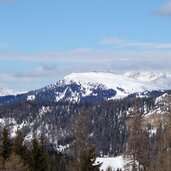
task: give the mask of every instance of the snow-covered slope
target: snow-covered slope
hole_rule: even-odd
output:
[[[11,89],[1,88],[0,89],[0,96],[5,96],[14,95],[14,96],[18,94],[27,93],[25,92],[17,92]]]
[[[91,93],[90,88],[92,85],[102,85],[107,89],[112,89],[116,91],[115,99],[118,98],[123,98],[129,95],[130,94],[142,92],[155,90],[159,90],[161,89],[159,86],[153,85],[152,86],[150,82],[144,82],[144,81],[132,78],[126,75],[122,75],[110,73],[98,72],[91,72],[87,73],[74,73],[63,78],[66,83],[75,82],[78,84],[82,85],[87,91],[87,95],[89,95]]]
[[[127,97],[129,98],[136,97],[144,97],[160,95],[161,91],[167,90],[171,90],[171,74],[163,74],[143,72],[144,73],[136,72],[128,72],[124,74],[119,74],[100,72],[89,72],[85,73],[73,73],[67,76],[65,76],[63,80],[58,81],[55,83],[40,89],[33,91],[27,93],[20,96],[8,98],[0,98],[0,103],[4,103],[9,102],[16,100],[21,101],[21,100],[34,101],[43,101],[56,102],[60,101],[77,102],[88,102],[104,100],[119,99]],[[15,92],[5,91],[0,92],[0,96],[13,95],[19,94]]]
[[[130,72],[126,72],[124,75],[125,77],[133,79],[136,81],[138,81],[142,82],[146,84],[150,84],[152,86],[158,87],[160,89],[166,90],[171,89],[171,73],[160,73],[154,72],[156,73],[152,72],[138,72],[132,71]]]

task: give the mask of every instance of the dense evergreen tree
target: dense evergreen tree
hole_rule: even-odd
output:
[[[100,163],[96,163],[96,155],[95,148],[92,148],[87,151],[85,151],[84,155],[80,156],[82,157],[81,160],[81,171],[100,171],[100,167],[101,165]]]
[[[32,142],[32,148],[30,153],[31,157],[30,164],[30,170],[33,171],[48,171],[49,169],[48,160],[49,162],[49,157],[47,152],[44,147],[44,144],[41,144],[40,143],[34,134]],[[42,143],[42,141],[40,142]]]
[[[14,138],[13,145],[13,150],[15,154],[20,156],[24,162],[24,163],[28,163],[29,152],[25,144],[24,143],[24,137],[22,132],[21,131],[17,131],[16,133],[16,137]]]
[[[2,131],[2,137],[0,149],[0,155],[2,166],[3,169],[5,165],[5,162],[9,157],[11,153],[12,147],[10,136],[9,129],[8,130],[7,126],[5,126]]]

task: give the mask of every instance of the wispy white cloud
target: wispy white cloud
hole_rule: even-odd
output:
[[[35,89],[39,88],[63,78],[64,76],[73,72],[101,71],[122,72],[133,70],[139,70],[160,71],[171,72],[171,50],[139,50],[135,51],[127,50],[129,51],[119,50],[109,50],[87,49],[77,49],[69,51],[61,52],[54,52],[28,53],[6,52],[0,52],[0,59],[6,60],[10,60],[10,62],[22,61],[22,63],[30,64],[35,63],[35,68],[31,67],[26,69],[22,68],[15,70],[15,73],[11,71],[11,73],[0,73],[0,87],[3,87],[3,85],[15,85],[16,89],[26,90]]]
[[[24,72],[15,74],[16,77],[23,78],[35,79],[38,78],[46,77],[53,73],[58,71],[58,67],[54,65],[40,65],[38,66],[32,70],[28,72]]]
[[[8,88],[14,88],[9,86],[15,85],[15,89],[28,90],[40,88],[47,85],[57,81],[67,75],[73,72],[79,72],[100,71],[123,72],[133,70],[142,71],[147,70],[145,71],[166,72],[171,72],[171,67],[170,69],[171,63],[171,52],[157,52],[143,52],[145,53],[139,52],[120,52],[114,53],[103,53],[103,58],[98,56],[95,57],[91,60],[89,57],[89,61],[85,62],[76,62],[77,60],[71,64],[67,65],[62,61],[55,61],[56,64],[46,65],[46,61],[43,62],[43,64],[39,65],[32,69],[19,71],[16,71],[16,73],[0,73],[0,87],[4,87],[6,84]]]
[[[154,11],[154,15],[165,16],[171,16],[171,0],[168,0],[167,2],[160,6],[160,8],[158,10]]]
[[[53,61],[58,63],[62,63],[62,62],[66,63],[70,63],[72,66],[72,63],[95,63],[99,62],[100,63],[113,61],[113,60],[117,59],[121,60],[134,58],[139,59],[143,58],[146,59],[150,58],[154,59],[161,58],[166,58],[170,59],[171,55],[171,50],[147,50],[143,49],[138,51],[134,50],[126,50],[128,51],[122,50],[107,50],[87,49],[77,49],[75,50],[59,52],[51,52],[31,53],[10,52],[8,52],[0,51],[0,59],[9,60],[17,60],[24,61],[37,62],[35,61],[42,62]]]
[[[144,42],[132,40],[121,39],[116,37],[111,37],[113,38],[106,38],[100,41],[99,43],[105,45],[113,45],[111,46],[122,48],[127,47],[131,47],[145,49],[171,49],[171,42],[167,43],[162,43],[148,42]]]
[[[170,55],[171,57],[171,52],[164,53],[162,52],[143,52],[145,53],[139,52],[127,52],[107,53],[103,52],[103,55],[98,53],[91,59],[87,57],[89,61],[85,62],[81,62],[81,60],[77,57],[72,64],[66,65],[64,61],[54,61],[55,65],[47,65],[45,60],[42,65],[39,65],[32,69],[26,71],[22,68],[22,72],[16,70],[16,73],[0,73],[0,87],[5,87],[14,88],[17,90],[26,90],[37,89],[57,81],[67,75],[73,72],[80,72],[99,71],[122,72],[133,70],[142,71],[147,70],[145,71],[167,72],[171,72],[171,62]],[[102,55],[100,58],[99,55]]]

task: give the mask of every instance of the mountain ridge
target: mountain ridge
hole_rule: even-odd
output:
[[[25,91],[21,92],[18,92],[12,89],[6,88],[0,88],[0,96],[13,96],[11,95],[15,96],[20,94],[24,94],[28,92]]]
[[[34,101],[32,100],[41,101],[47,101],[56,102],[60,101],[75,102],[88,101],[109,100],[120,99],[133,96],[140,97],[147,97],[155,93],[162,92],[162,91],[171,89],[171,74],[167,73],[163,73],[135,72],[129,72],[122,74],[118,74],[102,72],[86,72],[84,73],[73,73],[69,75],[65,76],[63,80],[60,80],[55,83],[39,89],[37,90],[30,91],[24,94],[17,94],[13,95],[7,94],[7,96],[0,96],[0,103],[13,101],[18,100],[23,100]]]

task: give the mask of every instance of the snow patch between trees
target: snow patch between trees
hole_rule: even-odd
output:
[[[115,170],[119,168],[120,169],[124,169],[125,164],[126,166],[127,160],[124,159],[123,155],[115,157],[98,157],[96,160],[97,163],[102,163],[101,167],[100,168],[101,171],[105,171],[108,167],[111,167],[113,171],[114,170]]]

